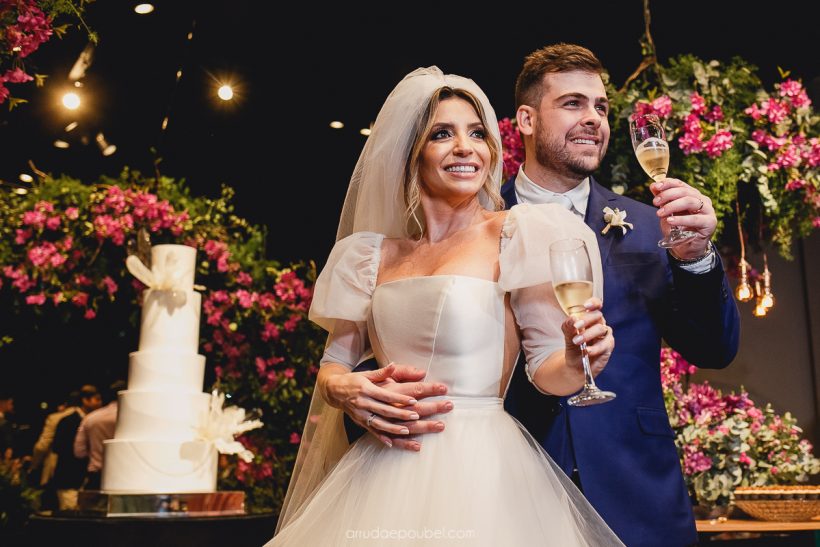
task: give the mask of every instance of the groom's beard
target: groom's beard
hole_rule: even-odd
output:
[[[599,168],[607,147],[606,142],[597,158],[585,157],[574,157],[566,147],[566,139],[558,138],[547,130],[544,126],[536,125],[535,152],[537,162],[546,168],[567,178],[576,178],[580,180],[589,176]]]

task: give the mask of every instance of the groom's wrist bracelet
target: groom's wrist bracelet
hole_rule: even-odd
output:
[[[706,251],[701,256],[690,259],[682,259],[677,257],[669,250],[669,255],[677,265],[693,265],[707,260],[711,260],[711,257],[716,253],[715,249],[714,244],[710,241]]]

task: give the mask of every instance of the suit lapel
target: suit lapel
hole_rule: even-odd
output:
[[[501,186],[500,193],[505,203],[505,207],[509,209],[518,203],[517,198],[515,191],[515,182],[516,176],[514,175],[504,184]]]
[[[609,207],[614,209],[617,205],[618,195],[606,189],[596,182],[594,178],[590,177],[590,191],[585,219],[585,223],[595,232],[598,241],[602,264],[606,264],[608,255],[613,241],[619,234],[614,233],[611,229],[605,236],[601,233],[606,225],[603,215],[603,208]]]

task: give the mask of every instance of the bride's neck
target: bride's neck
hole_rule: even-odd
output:
[[[424,213],[426,225],[422,239],[432,243],[436,243],[485,220],[486,211],[480,204],[477,198],[455,204],[422,199],[422,208]]]

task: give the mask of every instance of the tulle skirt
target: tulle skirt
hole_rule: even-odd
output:
[[[502,399],[485,397],[452,398],[455,409],[437,418],[446,423],[444,432],[420,436],[421,452],[413,452],[387,447],[368,434],[356,442],[295,516],[267,545],[272,546],[354,546],[409,545],[520,546],[535,545],[596,547],[622,544],[563,473],[521,425],[503,410]]]

